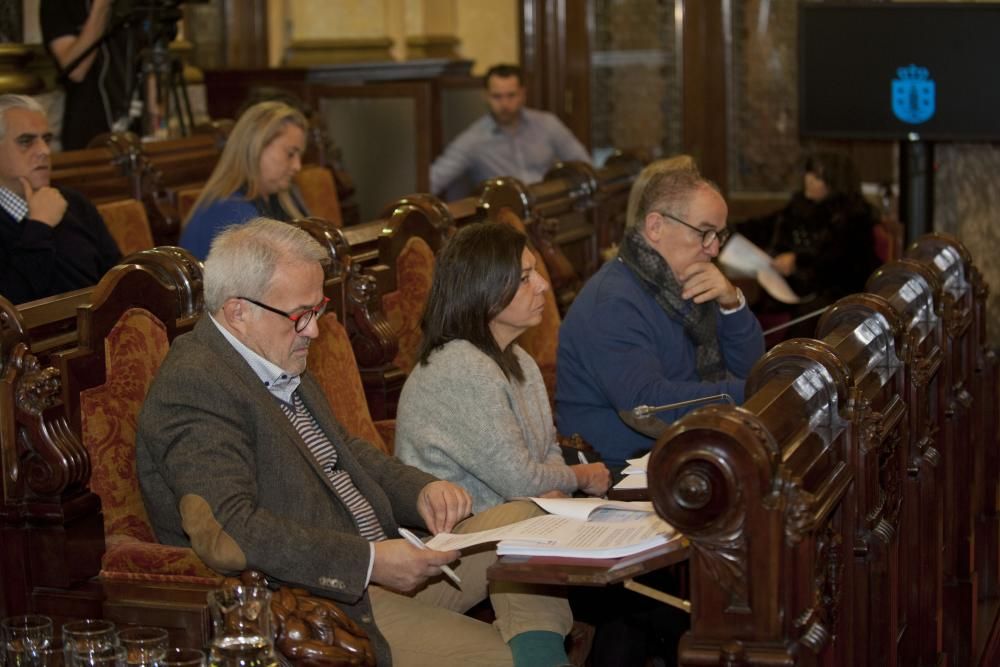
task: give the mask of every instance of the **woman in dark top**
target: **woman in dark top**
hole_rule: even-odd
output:
[[[880,263],[875,253],[873,228],[879,220],[875,210],[863,197],[856,169],[848,156],[833,153],[815,153],[804,161],[803,187],[782,210],[770,216],[741,223],[736,230],[773,255],[772,265],[787,278],[792,289],[801,296],[816,295],[806,304],[811,310],[833,302],[843,296],[863,290],[866,280]]]

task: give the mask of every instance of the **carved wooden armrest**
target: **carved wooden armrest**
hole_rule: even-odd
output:
[[[275,646],[288,660],[299,667],[375,667],[376,661],[371,643],[365,632],[332,601],[313,595],[303,589],[282,586],[272,594],[271,607],[275,629]],[[242,573],[239,581],[230,578],[226,583],[265,584],[266,580],[260,572],[249,570]]]

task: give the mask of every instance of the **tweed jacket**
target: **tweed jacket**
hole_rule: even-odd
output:
[[[370,634],[380,664],[390,664],[389,647],[374,626],[366,585],[371,545],[360,536],[351,515],[285,414],[256,374],[205,315],[190,333],[176,338],[153,383],[139,417],[137,439],[137,468],[144,501],[158,539],[167,545],[190,546],[209,566],[225,572],[254,567],[275,579],[296,585],[336,601]],[[335,419],[319,386],[305,373],[297,392],[339,453],[338,467],[348,472],[361,493],[369,500],[387,536],[395,537],[399,525],[426,527],[415,506],[420,490],[435,478],[392,459],[365,441],[350,436]]]

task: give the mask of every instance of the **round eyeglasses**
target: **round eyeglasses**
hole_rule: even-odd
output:
[[[289,313],[265,304],[256,300],[246,297],[237,297],[273,313],[280,315],[290,320],[294,323],[294,329],[296,333],[301,333],[308,325],[312,320],[314,316],[318,318],[324,313],[330,300],[330,297],[324,297],[320,303],[310,308],[294,313]]]
[[[732,233],[727,226],[719,230],[713,229],[700,229],[669,213],[662,211],[656,211],[662,216],[670,219],[685,226],[701,235],[701,244],[703,248],[709,248],[714,241],[718,240],[720,247],[726,243]]]

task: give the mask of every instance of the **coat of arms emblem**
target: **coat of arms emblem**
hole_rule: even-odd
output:
[[[936,109],[936,91],[935,82],[929,78],[928,69],[913,64],[897,69],[897,78],[892,81],[892,107],[894,115],[901,121],[911,124],[920,124],[933,117]]]

